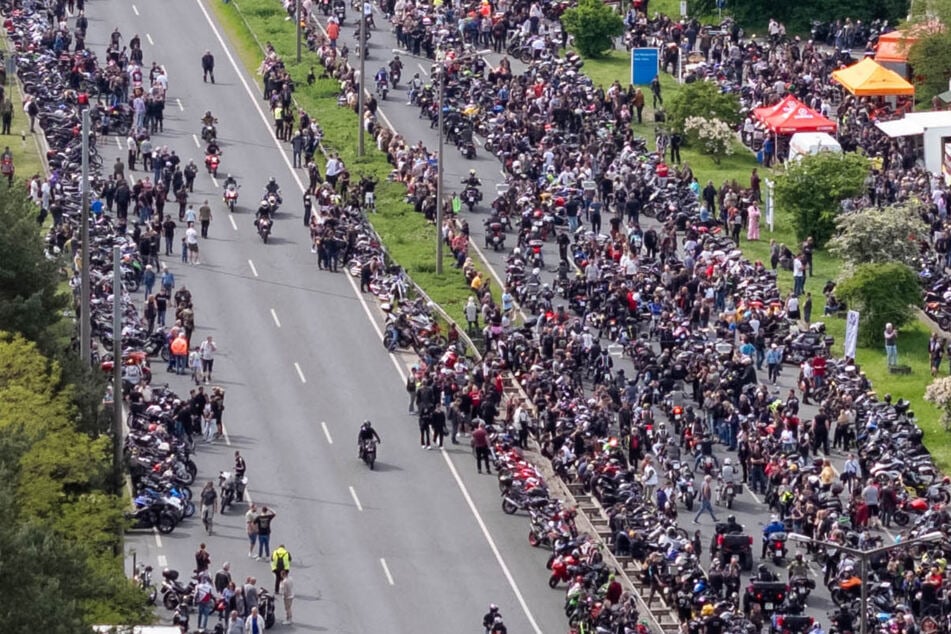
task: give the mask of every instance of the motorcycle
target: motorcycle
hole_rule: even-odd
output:
[[[243,501],[248,481],[247,477],[237,478],[233,472],[229,471],[223,471],[219,473],[219,486],[221,489],[221,500],[220,511],[223,515],[228,506],[234,506],[236,502]]]
[[[267,244],[271,231],[273,222],[270,218],[262,217],[255,221],[259,235],[264,243]]]
[[[494,251],[498,251],[504,249],[505,245],[505,234],[501,223],[497,222],[493,222],[488,225],[485,237],[485,247],[492,247]]]
[[[361,452],[362,459],[372,471],[374,469],[375,462],[377,455],[377,441],[373,438],[363,441]]]
[[[216,139],[217,132],[216,127],[212,124],[204,124],[201,131],[201,136],[202,140],[208,143]]]
[[[220,154],[208,154],[205,158],[205,164],[209,174],[211,174],[213,177],[217,177],[217,174],[220,163]]]
[[[224,191],[223,199],[230,212],[233,213],[236,208],[238,197],[238,190],[237,186],[230,186]]]
[[[477,204],[482,198],[481,192],[476,188],[472,186],[468,186],[463,192],[461,197],[462,201],[468,208],[470,213],[473,211]]]

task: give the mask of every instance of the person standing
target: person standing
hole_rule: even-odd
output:
[[[204,342],[200,343],[199,350],[201,361],[201,370],[204,383],[211,383],[214,361],[214,357],[217,347],[213,340],[213,336],[209,335]]]
[[[212,219],[212,211],[207,200],[205,200],[198,210],[198,218],[201,229],[201,236],[203,239],[207,239],[209,226]]]
[[[276,595],[280,594],[280,586],[282,578],[284,572],[290,570],[292,556],[283,544],[280,544],[278,548],[274,550],[271,556],[271,568],[275,578],[274,593]]]
[[[258,536],[258,530],[256,520],[258,515],[258,511],[255,504],[251,504],[249,509],[245,515],[246,529],[249,542],[248,558],[253,558]]]
[[[285,610],[285,620],[281,623],[284,625],[289,625],[293,624],[293,618],[292,607],[294,596],[294,587],[292,578],[288,569],[281,572],[281,578],[279,594],[282,596]]]
[[[699,523],[700,516],[705,512],[709,513],[715,522],[718,521],[714,513],[712,504],[713,490],[711,482],[713,476],[706,474],[700,488],[698,497],[700,504],[700,508],[693,521],[695,524]]]
[[[486,473],[491,474],[489,458],[489,446],[488,435],[485,429],[485,423],[481,422],[476,429],[472,431],[471,440],[472,446],[475,452],[477,463],[477,470],[481,475],[482,471],[481,467],[484,460]]]
[[[257,559],[269,558],[271,554],[269,543],[271,534],[271,523],[276,516],[276,514],[266,506],[262,506],[261,513],[256,516],[255,521],[258,533],[258,554]]]
[[[897,365],[897,331],[891,322],[887,323],[883,334],[884,338],[887,361],[887,366],[892,367]]]
[[[202,57],[201,61],[203,73],[203,81],[207,82],[210,76],[212,85],[215,83],[214,72],[214,68],[215,62],[214,57],[210,50],[206,50],[204,55]]]

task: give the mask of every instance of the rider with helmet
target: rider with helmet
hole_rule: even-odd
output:
[[[778,515],[772,514],[770,523],[765,526],[763,530],[763,537],[761,558],[765,558],[770,537],[772,535],[776,533],[785,533],[786,529],[785,524],[780,519]]]
[[[358,435],[358,458],[363,460],[364,450],[364,446],[367,441],[374,440],[378,443],[383,443],[377,431],[373,428],[370,420],[365,420],[361,426]]]

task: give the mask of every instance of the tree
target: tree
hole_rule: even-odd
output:
[[[733,144],[735,137],[733,130],[724,122],[718,119],[709,119],[702,117],[689,117],[685,122],[685,130],[687,137],[692,144],[696,144],[702,152],[711,156],[716,164],[719,164],[723,156],[733,154]]]
[[[44,256],[44,244],[35,219],[37,211],[33,203],[24,197],[20,189],[2,188],[0,192],[0,226],[4,227],[0,234],[0,252],[3,256],[0,260],[0,330],[18,332],[30,340],[40,342],[46,350],[51,350],[53,346],[49,339],[48,329],[60,319],[60,313],[67,305],[68,297],[59,291],[58,264]]]
[[[624,31],[624,24],[622,18],[610,7],[600,0],[580,0],[577,6],[566,10],[561,17],[562,26],[574,39],[574,46],[583,57],[598,57],[612,47],[613,38],[620,36]]]
[[[784,175],[777,178],[775,188],[776,201],[778,208],[791,212],[793,225],[798,239],[802,241],[811,236],[817,247],[822,247],[835,234],[836,220],[842,201],[857,195],[862,191],[869,168],[868,160],[863,156],[855,153],[839,154],[823,152],[790,163]]]
[[[860,312],[859,339],[866,348],[883,345],[883,332],[886,324],[891,323],[898,329],[915,319],[915,308],[921,305],[920,284],[914,271],[903,263],[875,263],[860,265],[847,277],[836,286],[836,294],[847,302],[850,307]]]
[[[679,132],[685,132],[686,122],[690,117],[698,117],[706,119],[717,119],[732,127],[738,126],[741,120],[739,96],[735,93],[722,93],[714,82],[699,81],[684,85],[668,99],[667,108],[667,119],[670,129]]]
[[[928,228],[921,218],[919,206],[913,204],[899,204],[886,207],[871,207],[839,216],[836,220],[837,234],[829,243],[829,251],[852,266],[867,263],[901,262],[912,267],[920,254],[918,241],[927,235]]]

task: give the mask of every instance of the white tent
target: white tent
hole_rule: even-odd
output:
[[[827,152],[842,153],[842,148],[836,139],[827,133],[817,132],[800,132],[792,135],[790,139],[788,161],[796,160],[804,156],[817,154],[821,152]]]

